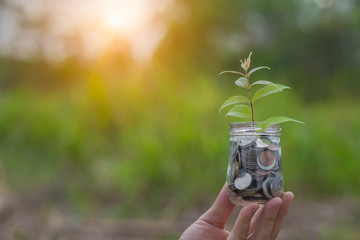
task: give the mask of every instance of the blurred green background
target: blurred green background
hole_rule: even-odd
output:
[[[118,6],[118,2],[104,1],[97,4],[110,6],[114,11],[113,16],[108,10],[96,11],[83,2],[78,5],[37,0],[25,1],[2,1],[0,3],[1,14],[0,35],[0,161],[1,182],[14,194],[39,192],[45,189],[53,189],[57,194],[57,198],[79,216],[99,215],[122,218],[168,217],[188,209],[210,203],[225,181],[229,146],[229,122],[238,120],[218,113],[219,106],[230,96],[245,93],[234,85],[235,76],[217,74],[224,70],[240,70],[240,61],[253,51],[252,66],[269,66],[271,71],[258,71],[253,80],[263,79],[287,85],[292,89],[256,102],[255,117],[260,120],[279,115],[289,116],[305,122],[305,126],[289,123],[282,124],[283,166],[286,188],[292,190],[298,198],[313,197],[319,199],[346,195],[356,199],[360,197],[360,100],[360,2],[355,0],[257,1],[246,0],[210,1],[172,0],[164,1],[136,1]]]

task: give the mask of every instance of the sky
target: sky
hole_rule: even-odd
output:
[[[174,6],[174,0],[87,0],[5,0],[0,6],[0,55],[10,55],[22,59],[31,59],[40,55],[51,61],[59,61],[75,55],[88,59],[94,59],[108,49],[110,45],[116,45],[118,49],[127,48],[135,59],[142,60],[150,58],[154,51],[165,35],[167,25],[171,19],[169,12]]]
[[[85,59],[95,59],[105,52],[112,51],[129,52],[137,61],[145,61],[150,58],[165,35],[168,24],[174,21],[184,22],[192,15],[191,11],[185,6],[174,0],[46,0],[0,0],[0,56],[9,56],[26,60],[43,57],[51,62],[60,62],[67,58],[74,56]],[[346,15],[354,6],[356,0],[303,0],[299,5],[300,11],[298,25],[302,28],[307,28],[319,21],[330,21],[327,13],[330,8],[334,11],[338,12],[338,16]],[[242,34],[238,32],[228,36],[216,32],[211,37],[220,47],[227,46],[235,51],[240,46],[245,46],[246,40]],[[251,30],[261,44],[265,42],[267,31],[264,23],[265,19],[255,12],[250,12],[248,17],[251,21]]]

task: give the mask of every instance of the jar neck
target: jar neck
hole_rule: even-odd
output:
[[[230,135],[233,136],[259,135],[266,136],[280,136],[281,134],[281,130],[280,125],[279,123],[275,123],[271,126],[265,129],[265,130],[255,126],[259,123],[257,122],[254,123],[250,122],[233,122],[231,123],[230,124]]]

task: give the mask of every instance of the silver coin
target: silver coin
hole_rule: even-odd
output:
[[[254,144],[257,138],[256,136],[245,136],[241,138],[239,142],[239,146],[244,147],[248,147]]]
[[[254,147],[257,148],[266,148],[270,146],[271,144],[272,143],[268,140],[263,138],[261,140],[260,138],[256,140]]]
[[[270,173],[270,171],[265,171],[261,169],[256,169],[254,173],[263,177],[263,178],[268,176]]]
[[[272,197],[272,196],[269,190],[269,183],[270,185],[273,179],[274,178],[270,177],[266,179],[263,183],[262,188],[264,195],[267,199],[271,199]]]
[[[235,187],[239,190],[243,190],[249,187],[252,181],[252,178],[250,174],[245,172],[245,174],[240,173],[241,176],[237,177],[234,182]]]
[[[248,149],[243,149],[241,152],[241,158],[243,166],[248,169],[255,169],[257,168],[257,164],[256,159],[257,154],[255,150],[251,148],[246,148]]]
[[[276,159],[275,163],[276,161],[275,165],[271,170],[275,172],[278,170],[279,170],[280,166],[280,163],[278,159]]]
[[[270,173],[268,170],[268,173],[264,175],[264,174],[257,169],[254,171],[249,171],[249,172],[251,175],[254,181],[258,182],[256,183],[261,182],[261,185],[263,180],[264,180],[264,176],[269,174]]]
[[[280,197],[282,194],[282,180],[279,178],[274,178],[270,184],[270,192],[272,196],[276,197]]]
[[[255,160],[254,162],[253,160],[251,161],[243,161],[242,163],[245,168],[249,170],[255,170],[257,169],[257,165]]]

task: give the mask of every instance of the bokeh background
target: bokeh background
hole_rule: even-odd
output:
[[[235,75],[218,75],[220,71],[241,69],[239,59],[245,58],[253,50],[252,66],[269,66],[271,70],[254,73],[255,79],[263,79],[287,85],[292,89],[259,101],[255,106],[255,115],[258,120],[280,115],[292,117],[305,122],[306,126],[290,123],[282,124],[283,169],[287,188],[297,196],[280,239],[360,239],[360,177],[360,4],[358,0],[305,0],[275,1],[230,0],[226,1],[154,0],[55,1],[51,0],[0,0],[0,217],[1,239],[174,239],[212,203],[226,178],[229,141],[228,123],[238,120],[218,113],[219,107],[229,96],[245,93],[234,85]]]

